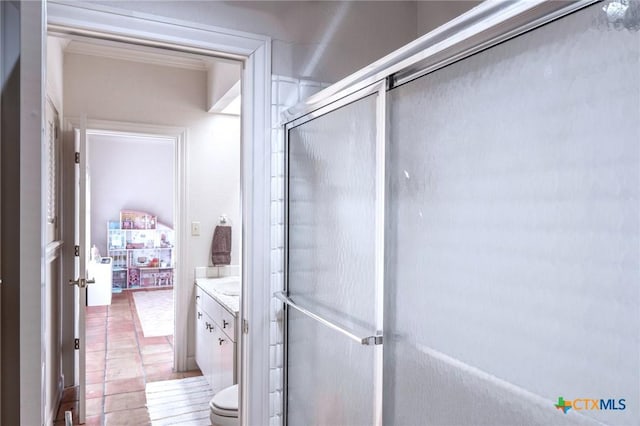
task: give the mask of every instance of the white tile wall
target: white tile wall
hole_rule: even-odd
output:
[[[195,278],[212,278],[223,277],[240,276],[241,271],[239,265],[226,265],[228,266],[205,267],[196,267],[194,274]]]
[[[284,130],[279,124],[281,120],[280,116],[282,112],[315,93],[328,86],[328,84],[273,75],[272,80],[272,115],[271,150],[272,154],[271,215],[271,293],[283,290],[284,284],[284,156]],[[274,298],[271,307],[270,356],[270,426],[280,426],[283,422],[283,366],[284,351],[283,344],[282,303]]]

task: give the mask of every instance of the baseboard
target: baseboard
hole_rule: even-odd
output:
[[[62,400],[64,385],[63,387],[64,380],[64,376],[60,375],[58,379],[58,384],[56,390],[56,394],[53,399],[56,403],[51,407],[48,413],[45,413],[45,426],[51,426],[55,423],[58,410]]]
[[[49,410],[49,413],[46,413],[45,423],[43,423],[47,426],[53,426],[54,424],[58,408],[57,405],[54,409],[52,406],[52,410]],[[58,405],[59,407],[59,403],[58,401]]]
[[[55,417],[57,413],[57,409],[53,411],[51,411],[48,413],[44,424],[47,426],[52,426],[54,425]]]
[[[61,374],[58,381],[58,400],[59,398],[58,404],[59,404],[63,394],[64,388],[64,374]]]
[[[187,371],[196,370],[194,369],[199,369],[195,359],[195,356],[188,356],[187,359]]]

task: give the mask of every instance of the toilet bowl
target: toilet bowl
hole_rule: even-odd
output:
[[[209,404],[210,412],[210,418],[212,426],[235,426],[239,425],[238,412],[238,385],[236,384],[220,391],[214,395]]]

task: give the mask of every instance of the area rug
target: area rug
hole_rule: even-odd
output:
[[[142,327],[144,337],[168,336],[173,334],[174,330],[173,290],[154,290],[150,291],[134,291],[133,296],[137,313]]]
[[[206,380],[203,376],[182,379],[147,383],[145,389],[148,412],[152,426],[176,425],[209,426],[209,401],[213,397],[213,393]]]

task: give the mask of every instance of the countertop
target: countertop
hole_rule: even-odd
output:
[[[231,277],[207,278],[195,278],[195,284],[200,288],[218,302],[237,318],[239,311],[239,299],[240,277],[236,276]],[[238,283],[237,292],[229,291],[230,287],[233,287],[232,283],[236,282]]]

